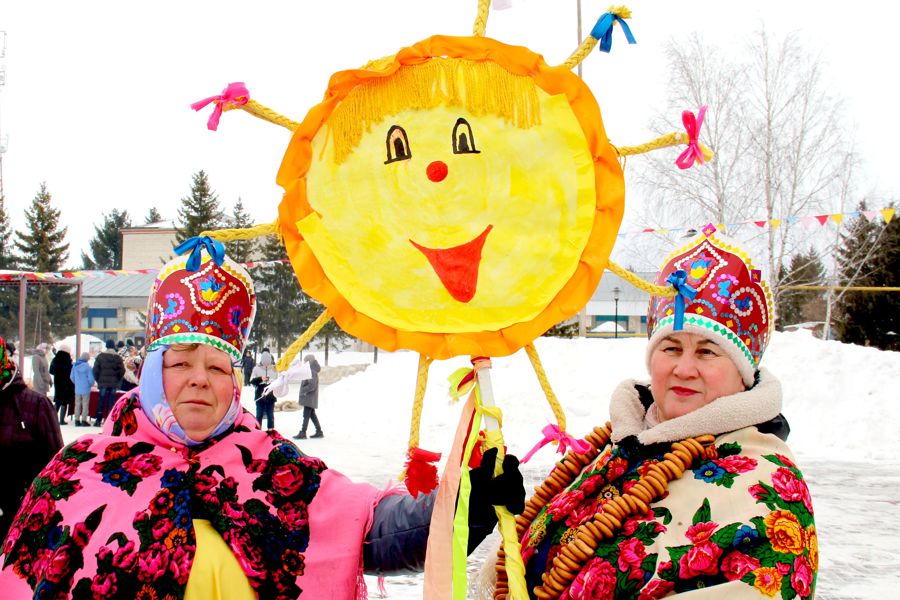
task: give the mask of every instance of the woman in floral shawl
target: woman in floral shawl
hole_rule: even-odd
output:
[[[146,600],[203,599],[296,599],[306,590],[306,597],[348,600],[365,596],[363,569],[382,574],[422,568],[432,498],[384,491],[367,484],[357,484],[300,451],[275,431],[264,432],[239,403],[241,386],[232,367],[240,361],[255,312],[253,284],[244,268],[225,257],[221,244],[208,238],[192,238],[175,250],[191,254],[166,264],[159,273],[148,306],[147,351],[137,389],[117,401],[102,434],[84,436],[63,449],[34,481],[4,543],[0,584],[2,598],[122,598]],[[493,528],[493,523],[472,524],[478,542]]]
[[[782,398],[779,381],[758,366],[773,326],[771,293],[746,254],[710,227],[670,257],[658,276],[657,284],[675,286],[675,298],[653,297],[649,307],[647,364],[650,382],[625,381],[615,390],[610,405],[611,422],[586,436],[593,449],[581,455],[570,452],[529,500],[517,525],[532,598],[648,600],[683,596],[687,599],[813,598],[818,564],[818,546],[809,491],[785,441],[790,430],[781,414]],[[507,598],[508,586],[501,572],[499,580],[482,582],[481,597]]]

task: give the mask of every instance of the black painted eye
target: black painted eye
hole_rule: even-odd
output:
[[[452,134],[453,154],[476,154],[481,152],[476,148],[471,126],[465,118],[459,118],[454,126]]]
[[[407,135],[404,129],[397,125],[392,125],[388,131],[386,140],[387,156],[386,164],[398,161],[407,160],[411,158],[411,152]]]

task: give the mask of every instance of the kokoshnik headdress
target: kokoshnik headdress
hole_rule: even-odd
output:
[[[195,237],[187,240],[174,249],[177,254],[185,254],[168,262],[160,269],[149,298],[146,336],[148,353],[160,346],[178,343],[197,343],[209,345],[228,354],[233,361],[240,361],[254,320],[256,304],[253,282],[245,268],[226,256],[221,242],[207,237]]]

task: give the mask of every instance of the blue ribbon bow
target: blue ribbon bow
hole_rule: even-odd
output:
[[[173,249],[177,255],[182,255],[190,251],[190,256],[187,261],[186,268],[189,271],[195,272],[199,270],[201,262],[202,250],[205,249],[217,266],[221,266],[224,261],[225,255],[224,247],[222,243],[207,236],[195,236],[186,240]]]
[[[604,52],[610,52],[612,43],[612,37],[613,27],[616,22],[619,23],[624,33],[629,44],[635,44],[636,42],[629,27],[623,18],[611,12],[602,14],[590,34],[594,38],[599,40],[599,49]]]
[[[698,292],[687,284],[687,274],[685,270],[679,269],[669,275],[666,281],[673,285],[677,293],[675,299],[674,331],[679,331],[683,330],[683,322],[685,307],[685,298],[692,301]]]

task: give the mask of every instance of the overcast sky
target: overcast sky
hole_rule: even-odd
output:
[[[23,213],[44,180],[68,230],[71,266],[76,266],[103,213],[125,208],[138,224],[153,205],[167,218],[174,219],[180,199],[189,193],[192,173],[204,169],[227,212],[240,196],[256,222],[272,222],[282,193],[273,181],[290,132],[237,111],[224,115],[217,134],[205,129],[210,108],[198,114],[188,104],[221,91],[229,81],[245,81],[253,98],[298,121],[320,99],[332,72],[355,67],[434,34],[471,35],[477,0],[351,0],[272,2],[207,1],[136,3],[127,2],[12,0],[0,4],[0,30],[6,31],[5,85],[0,88],[0,139],[8,138],[2,173],[7,209],[17,230],[24,227]],[[898,52],[893,40],[900,10],[895,3],[860,1],[850,4],[824,1],[674,2],[635,0],[625,3],[635,13],[629,24],[639,44],[630,47],[617,29],[611,55],[595,52],[584,62],[584,75],[600,104],[611,140],[621,146],[649,141],[648,121],[665,103],[667,75],[662,46],[668,39],[699,31],[708,39],[738,51],[763,20],[773,34],[798,30],[808,49],[822,54],[832,92],[847,99],[848,126],[867,165],[862,190],[875,190],[881,198],[895,198],[900,187],[896,142],[900,137],[896,87]],[[490,15],[486,34],[503,42],[527,46],[555,65],[565,60],[576,47],[576,0],[512,0],[513,7]],[[585,35],[610,1],[581,0]]]

